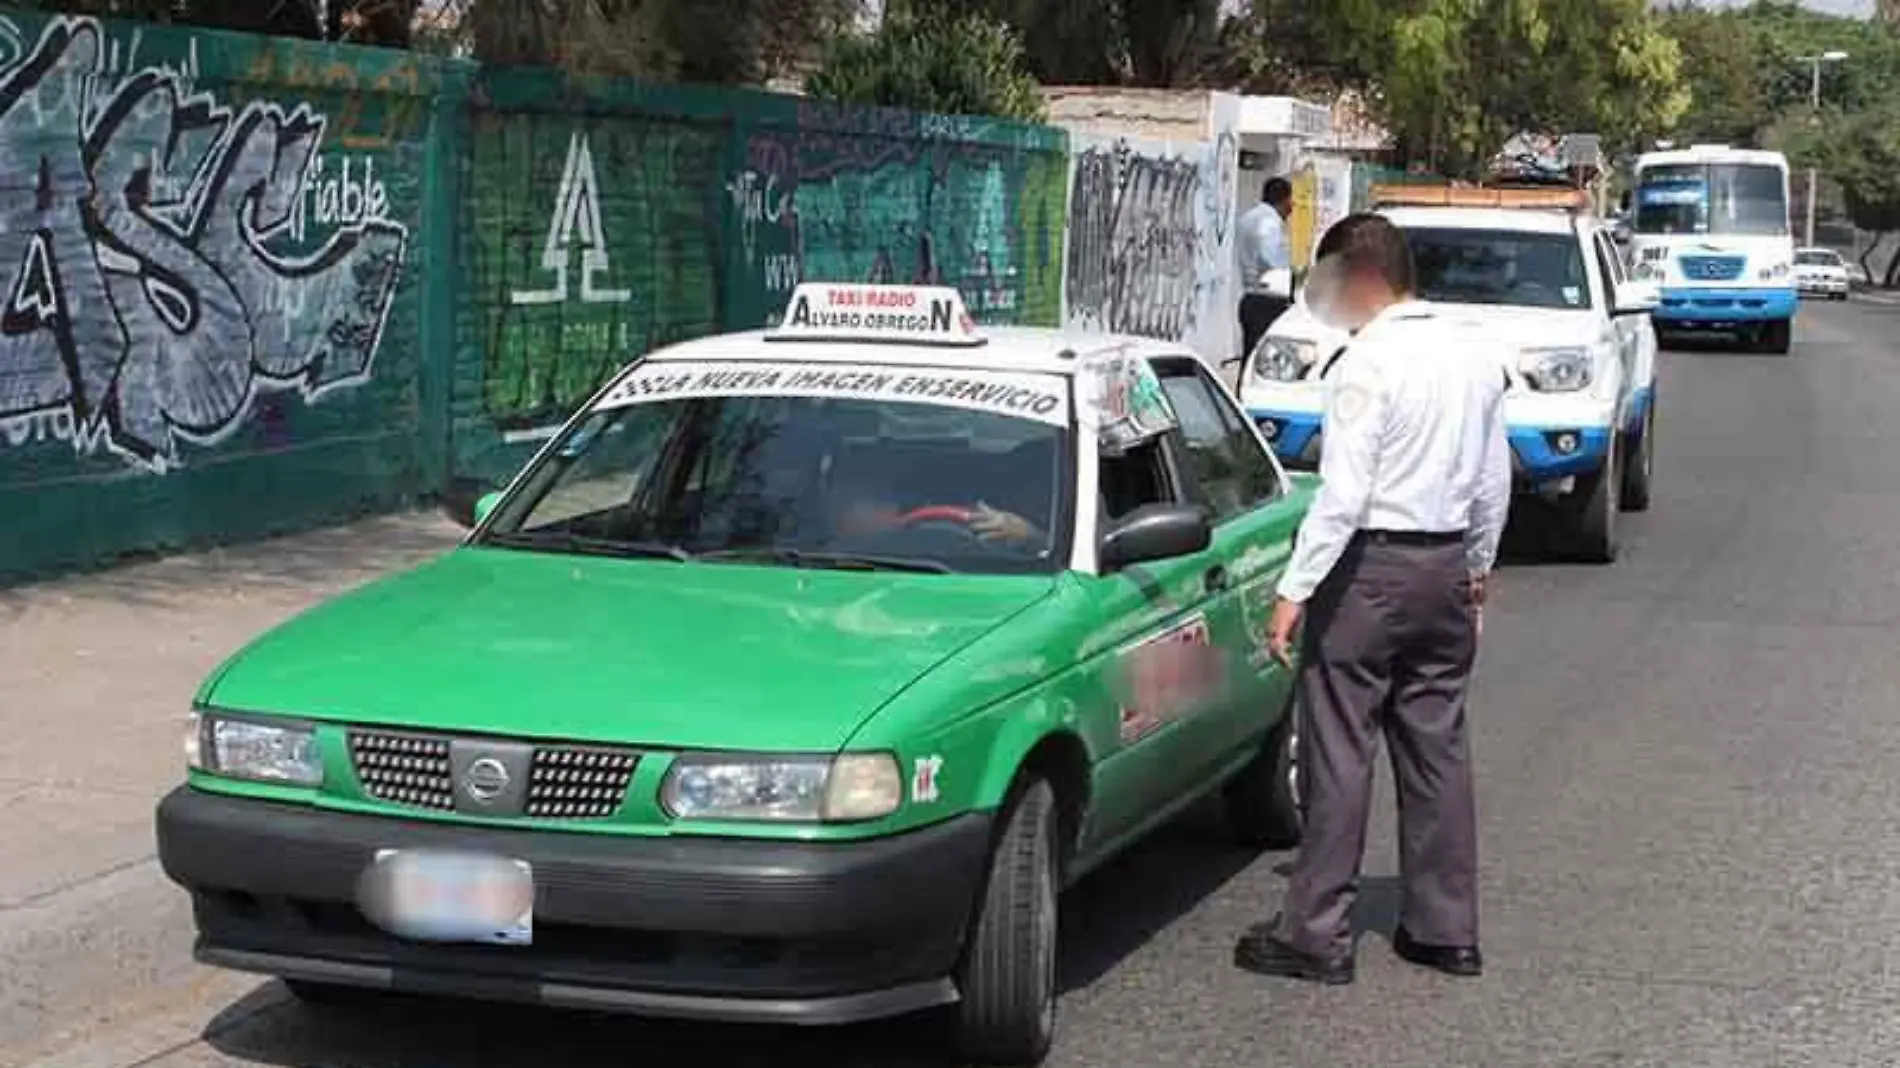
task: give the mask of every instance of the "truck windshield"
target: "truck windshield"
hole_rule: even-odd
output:
[[[1573,234],[1456,228],[1407,228],[1405,233],[1415,260],[1419,296],[1429,301],[1543,308],[1582,309],[1591,307],[1592,301],[1580,242]]]
[[[794,567],[1041,574],[1065,565],[1071,435],[1066,426],[996,412],[912,402],[757,394],[656,399],[596,410],[569,428],[503,502],[478,544],[532,551]]]
[[[1787,201],[1784,174],[1780,168],[1762,164],[1675,164],[1647,167],[1639,176],[1635,199],[1635,232],[1646,234],[1700,234],[1773,235],[1789,234]]]

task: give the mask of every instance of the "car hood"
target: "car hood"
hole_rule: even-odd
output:
[[[1438,314],[1466,321],[1485,337],[1512,347],[1538,347],[1595,344],[1600,338],[1601,319],[1587,309],[1576,310],[1433,302],[1432,307]],[[1321,324],[1303,305],[1296,303],[1276,319],[1268,333],[1270,337],[1313,342],[1313,359],[1324,360],[1349,340],[1349,335]]]
[[[209,706],[371,724],[658,746],[827,751],[837,749],[880,706],[944,659],[1052,591],[1052,577],[910,574],[564,556],[497,549],[461,548],[436,561],[327,602],[264,635],[228,662],[200,697]]]

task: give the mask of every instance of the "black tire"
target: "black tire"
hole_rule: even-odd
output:
[[[1635,443],[1635,455],[1628,458],[1623,472],[1620,505],[1623,510],[1631,512],[1646,512],[1650,506],[1653,465],[1655,414],[1655,402],[1653,398],[1644,414]]]
[[[1286,708],[1252,760],[1223,790],[1223,806],[1230,831],[1238,844],[1252,849],[1285,850],[1297,848],[1302,838],[1303,816],[1299,789],[1298,734],[1296,690],[1290,690]]]
[[[1033,776],[1023,780],[1007,809],[992,853],[987,882],[956,977],[960,995],[955,1017],[956,1044],[964,1059],[983,1065],[1033,1065],[1041,1062],[1054,1042],[1057,1002],[1057,947],[1060,844],[1056,796],[1048,780]]]
[[[1772,354],[1784,355],[1790,352],[1792,343],[1792,325],[1790,320],[1782,319],[1769,321],[1760,327],[1757,336],[1757,345],[1761,351]]]
[[[1575,540],[1575,554],[1581,561],[1606,564],[1614,562],[1618,556],[1617,525],[1619,476],[1622,467],[1619,446],[1613,441],[1603,467],[1587,475],[1579,476],[1568,505],[1571,532]]]

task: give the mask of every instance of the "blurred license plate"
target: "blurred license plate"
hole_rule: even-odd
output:
[[[532,871],[527,862],[481,854],[435,851],[381,850],[365,873],[359,897],[365,915],[379,926],[399,936],[420,941],[526,945],[532,942],[534,886]]]

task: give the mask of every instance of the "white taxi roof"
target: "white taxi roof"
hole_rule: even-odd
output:
[[[684,341],[650,353],[618,374],[588,407],[596,411],[680,397],[715,396],[814,396],[941,404],[999,412],[1066,426],[1071,416],[1110,444],[1126,445],[1178,425],[1172,407],[1147,360],[1155,356],[1195,357],[1188,347],[1152,338],[1029,327],[979,328],[954,287],[805,282],[795,289],[778,326]],[[1052,385],[1049,379],[1078,380],[1076,388]]]
[[[1526,208],[1458,207],[1390,207],[1379,212],[1401,228],[1428,228],[1494,230],[1531,233],[1572,234],[1576,232],[1575,216],[1563,210]]]
[[[982,326],[983,345],[964,347],[842,337],[810,340],[787,340],[770,328],[708,336],[673,344],[647,355],[647,362],[732,361],[860,364],[873,363],[897,366],[941,367],[1072,375],[1093,360],[1127,353],[1192,355],[1191,350],[1179,344],[1138,336],[1081,332],[1052,327]]]

